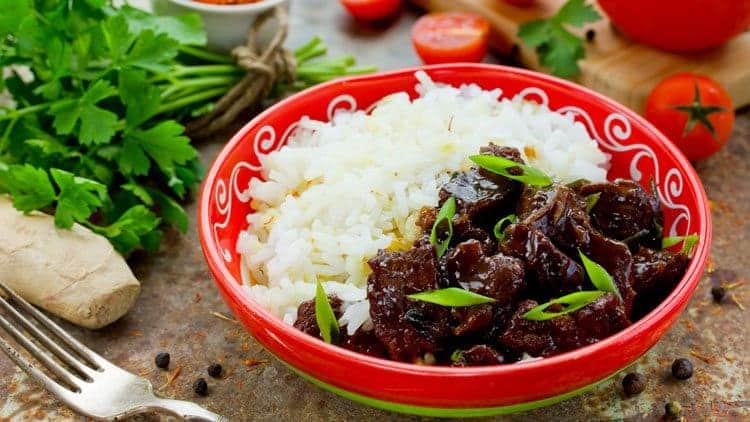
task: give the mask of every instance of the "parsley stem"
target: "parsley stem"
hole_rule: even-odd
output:
[[[173,111],[187,105],[197,103],[218,97],[222,95],[227,91],[226,87],[221,87],[199,92],[195,94],[189,95],[168,103],[162,104],[156,114],[161,114]]]
[[[181,80],[172,84],[162,92],[161,97],[162,99],[167,98],[179,91],[185,88],[206,88],[220,86],[226,86],[231,85],[237,82],[238,78],[231,76],[216,76],[214,77],[209,77]]]
[[[235,64],[231,57],[214,53],[208,51],[203,49],[184,45],[179,48],[180,52],[193,57],[207,61],[212,62],[226,64]]]
[[[207,65],[185,66],[176,67],[174,72],[171,72],[171,75],[177,77],[195,74],[209,75],[210,74],[243,74],[247,72],[237,66],[228,64],[218,64],[216,65]]]
[[[0,121],[9,120],[14,120],[19,118],[25,115],[35,113],[46,109],[58,103],[64,102],[68,100],[62,100],[60,101],[43,103],[19,109],[13,110],[5,114],[0,115]]]

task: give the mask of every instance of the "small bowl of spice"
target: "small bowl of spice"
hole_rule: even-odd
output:
[[[200,14],[206,30],[208,48],[218,51],[226,52],[239,45],[245,44],[249,29],[262,14],[278,6],[288,9],[290,0],[152,0],[153,8],[157,14],[168,15],[180,15],[192,12]],[[257,42],[262,44],[269,41],[278,28],[279,23],[263,25],[259,33]]]

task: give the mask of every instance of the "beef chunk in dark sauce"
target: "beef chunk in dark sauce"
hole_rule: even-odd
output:
[[[448,278],[463,288],[494,299],[501,305],[514,301],[526,287],[523,264],[521,260],[498,253],[493,255],[488,255],[480,242],[472,239],[459,244],[447,254],[445,267]]]
[[[551,188],[538,190],[533,196],[525,192],[519,213],[525,216],[523,222],[547,235],[557,247],[569,256],[578,258],[579,250],[606,269],[613,278],[625,303],[625,308],[629,315],[635,295],[632,285],[632,257],[628,248],[624,243],[609,239],[594,227],[586,210],[586,202],[571,189],[561,184]]]
[[[588,184],[581,187],[579,193],[584,197],[590,195],[599,194],[599,198],[590,213],[594,225],[605,235],[610,238],[630,243],[650,245],[658,245],[658,241],[661,235],[659,228],[663,226],[663,219],[658,198],[654,195],[648,193],[638,184],[630,180],[618,179],[611,183]]]
[[[453,335],[458,337],[463,336],[481,333],[488,329],[492,326],[494,314],[493,306],[489,304],[482,304],[469,307],[460,307],[452,308],[451,313],[452,318],[455,322],[452,331]]]
[[[456,366],[478,366],[495,365],[504,363],[504,356],[498,351],[489,345],[479,344],[481,345],[476,345],[468,349],[461,352],[458,359],[453,365]]]
[[[366,331],[362,329],[358,329],[352,336],[346,335],[346,327],[342,327],[341,331],[344,337],[340,344],[344,348],[357,352],[377,357],[387,357],[387,352],[383,344],[379,340],[375,334],[374,330],[370,330]]]
[[[412,362],[422,359],[426,353],[436,353],[442,349],[442,343],[451,333],[449,322],[449,308],[409,299],[406,295],[440,288],[435,249],[427,244],[404,252],[391,252],[381,251],[368,262],[373,272],[368,276],[367,295],[370,305],[370,311],[376,337],[383,343],[391,359]]]
[[[471,219],[477,222],[492,218],[512,210],[521,188],[521,184],[499,175],[490,172],[475,166],[464,172],[457,173],[440,189],[439,196],[441,205],[448,198],[452,196],[456,198],[459,214],[466,214]],[[480,153],[504,157],[523,164],[520,154],[516,149],[492,145],[481,148]]]
[[[527,278],[536,298],[543,301],[577,291],[583,290],[585,281],[583,267],[561,251],[540,231],[535,229],[524,223],[510,225],[507,231],[506,241],[501,245],[501,249],[504,253],[521,259],[525,266]]]
[[[635,305],[636,316],[640,317],[652,309],[659,303],[672,291],[683,275],[689,262],[688,257],[682,253],[674,253],[667,250],[655,250],[642,247],[633,255],[634,265],[634,288],[638,294]]]

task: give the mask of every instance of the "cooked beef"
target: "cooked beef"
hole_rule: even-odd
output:
[[[474,334],[482,333],[491,327],[493,323],[493,318],[494,314],[492,305],[488,304],[482,304],[469,307],[460,307],[452,308],[451,315],[455,323],[452,329],[453,335],[457,337]]]
[[[410,362],[414,362],[423,357],[425,353],[434,353],[441,350],[443,341],[452,333],[449,324],[449,308],[409,299],[406,295],[439,288],[436,254],[434,248],[426,244],[404,252],[391,252],[381,251],[369,261],[372,272],[368,278],[367,293],[375,335],[385,347],[391,359]]]
[[[501,251],[522,260],[525,266],[526,273],[530,288],[534,292],[533,297],[543,301],[577,291],[583,290],[585,284],[584,271],[582,266],[558,249],[541,231],[531,228],[528,224],[520,223],[512,225],[508,228],[506,240],[501,246]]]
[[[651,310],[667,296],[674,288],[682,277],[689,263],[689,259],[684,253],[673,253],[667,250],[655,250],[642,247],[633,255],[634,267],[634,288],[638,294],[635,303],[635,314],[638,318]]]
[[[441,205],[448,198],[452,196],[456,198],[459,214],[467,214],[472,221],[480,222],[508,214],[514,208],[513,204],[517,198],[521,188],[522,184],[496,174],[474,166],[467,171],[456,173],[449,182],[442,186],[439,195]],[[479,150],[483,154],[501,156],[523,164],[520,154],[515,148],[499,147],[491,143],[490,145]]]
[[[606,293],[590,304],[572,314],[583,338],[582,344],[587,344],[595,342],[619,331],[630,325],[630,324],[623,305],[617,297],[611,293]]]
[[[476,345],[467,350],[461,352],[458,360],[452,365],[457,366],[478,366],[495,365],[503,363],[504,359],[503,355],[492,347],[484,344]]]
[[[313,299],[302,302],[297,309],[297,318],[294,324],[294,327],[308,334],[316,337],[320,337],[320,331],[316,319],[315,304],[315,300]],[[328,300],[335,314],[336,318],[340,318],[342,314],[341,310],[342,300],[336,296],[328,296]]]
[[[480,242],[472,239],[459,244],[446,255],[446,267],[447,277],[463,288],[485,296],[494,298],[500,306],[514,301],[526,287],[523,264],[521,260],[501,254],[487,255]]]
[[[357,352],[377,357],[387,357],[387,352],[384,346],[375,335],[374,330],[367,331],[360,329],[355,332],[352,336],[346,335],[346,328],[342,326],[343,341],[340,343],[341,347]]]
[[[663,227],[663,218],[660,208],[660,202],[656,196],[648,193],[639,185],[631,180],[618,179],[611,183],[588,184],[580,188],[580,194],[584,197],[598,193],[600,196],[590,213],[594,225],[608,237],[618,240],[631,242],[635,244],[653,245],[662,236],[659,227]]]
[[[523,222],[547,235],[558,248],[569,256],[577,260],[579,250],[606,269],[613,278],[623,298],[626,311],[629,315],[631,311],[635,293],[632,287],[632,256],[626,244],[607,238],[593,226],[587,213],[585,201],[571,189],[561,184],[551,189],[539,190],[527,203],[534,204],[526,211],[526,217]],[[554,194],[549,193],[554,190]]]

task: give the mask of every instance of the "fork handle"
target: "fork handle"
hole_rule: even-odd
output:
[[[149,407],[154,410],[163,410],[187,421],[225,422],[229,421],[227,418],[209,411],[198,405],[192,402],[169,399],[156,398]]]

